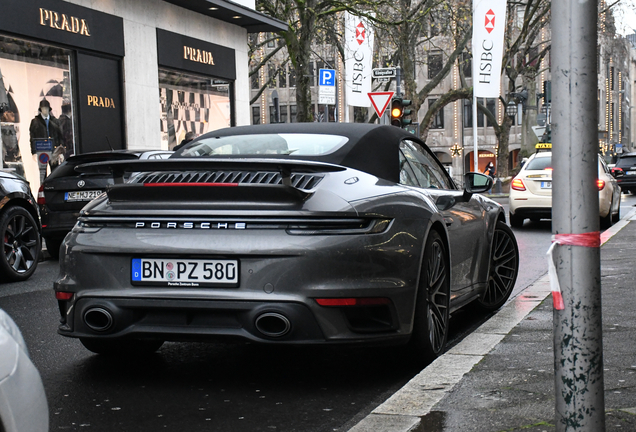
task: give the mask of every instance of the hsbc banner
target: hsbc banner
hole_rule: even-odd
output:
[[[506,19],[506,0],[473,0],[473,33],[472,44],[473,60],[472,64],[474,89],[475,97],[492,98],[499,98],[502,65],[504,36]]]
[[[346,93],[346,101],[349,106],[370,107],[370,100],[367,94],[372,91],[373,30],[368,19],[345,13],[345,71]]]

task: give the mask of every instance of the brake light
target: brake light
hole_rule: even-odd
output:
[[[527,189],[526,188],[522,180],[517,178],[514,178],[512,181],[511,185],[512,189],[520,191],[524,191]]]
[[[603,189],[605,185],[605,181],[598,179],[597,182],[597,186],[599,191],[603,190]]]
[[[38,191],[37,199],[37,203],[38,205],[42,205],[46,204],[45,196],[44,193],[43,189],[43,185],[41,185]]]
[[[553,171],[553,168],[549,167],[548,167],[543,170],[547,171]]]
[[[70,292],[56,292],[55,295],[56,299],[59,300],[70,300],[72,297],[74,293]]]
[[[387,298],[322,298],[320,299],[316,299],[317,303],[322,306],[338,307],[347,306],[365,306],[386,305],[390,303],[390,300]]]
[[[619,172],[621,173],[624,173],[624,170],[621,168],[617,167],[613,167],[612,169],[611,167],[611,172],[613,175],[617,175],[615,174]]]

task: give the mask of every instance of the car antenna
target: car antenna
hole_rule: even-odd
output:
[[[106,140],[108,145],[110,149],[110,150],[114,152],[114,150],[107,135],[105,135]]]

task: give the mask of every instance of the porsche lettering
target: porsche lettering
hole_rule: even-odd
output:
[[[190,222],[135,222],[135,228],[144,228],[159,229],[163,228],[168,229],[176,229],[180,228],[187,229],[236,229],[234,230],[246,229],[246,223],[239,222],[233,223],[221,222],[217,223],[207,222],[196,222],[198,223]]]

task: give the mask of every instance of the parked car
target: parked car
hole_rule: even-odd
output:
[[[611,172],[614,177],[624,193],[630,192],[636,195],[636,152],[632,152],[626,153],[620,155],[614,167],[611,168]]]
[[[511,182],[509,199],[510,223],[513,227],[521,227],[526,219],[537,221],[543,218],[552,219],[552,151],[539,151],[531,156]],[[621,189],[609,170],[603,158],[598,157],[598,171],[597,186],[599,190],[599,212],[601,228],[607,228],[620,219],[620,201]]]
[[[125,184],[117,181],[81,211],[78,222],[61,246],[60,275],[54,285],[61,313],[60,335],[79,338],[86,348],[96,353],[153,352],[166,340],[202,340],[222,336],[240,337],[263,343],[292,344],[409,344],[420,359],[432,359],[444,351],[451,313],[472,301],[485,310],[496,310],[512,293],[518,270],[518,249],[514,235],[505,222],[504,207],[479,194],[491,188],[493,179],[480,173],[467,173],[465,190],[459,189],[428,147],[409,132],[392,126],[318,123],[249,126],[223,129],[201,136],[164,161],[113,161],[79,166],[78,171],[93,174],[114,173],[120,181],[127,171],[138,173]]]
[[[59,248],[62,241],[75,224],[80,211],[88,202],[102,194],[108,185],[113,183],[112,175],[89,175],[76,172],[74,167],[85,163],[112,160],[152,160],[168,158],[173,152],[157,150],[148,151],[140,150],[116,150],[81,154],[70,157],[57,167],[44,181],[39,189],[37,202],[39,206],[42,222],[42,235],[46,243],[48,253],[56,260],[59,255]]]
[[[7,313],[0,308],[0,431],[7,432],[48,432],[48,423],[49,417],[47,401],[42,381],[39,373],[30,359],[28,349],[19,328]]]
[[[3,241],[2,254],[0,261],[0,281],[22,281],[28,279],[36,270],[41,255],[40,222],[36,202],[30,190],[29,184],[26,179],[9,171],[0,169],[0,237]]]

